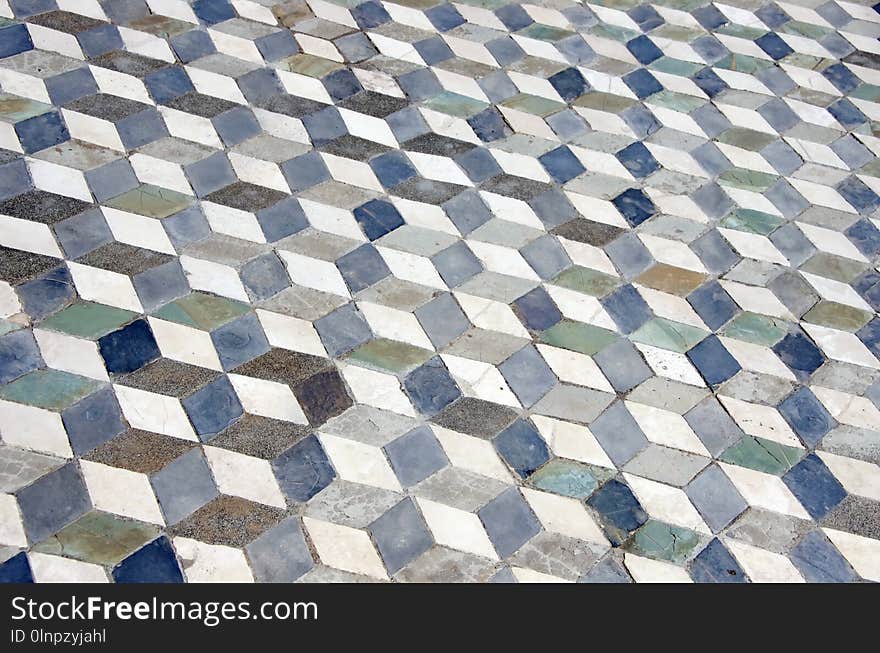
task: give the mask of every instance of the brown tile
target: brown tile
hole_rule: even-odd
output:
[[[285,511],[241,498],[223,495],[210,502],[168,530],[172,535],[190,538],[209,544],[239,547],[245,546],[281,520],[285,514]]]
[[[255,457],[266,459],[273,459],[310,433],[311,427],[254,415],[246,414],[211,441],[211,445]]]
[[[684,297],[704,283],[708,275],[672,266],[662,263],[658,263],[637,277],[635,281],[643,285],[654,289]]]
[[[153,474],[194,447],[196,443],[160,434],[130,428],[127,432],[105,443],[83,457],[87,460],[148,475]]]
[[[310,377],[331,367],[331,362],[327,359],[303,353],[278,348],[274,348],[260,356],[234,369],[234,373],[293,386],[304,381]]]

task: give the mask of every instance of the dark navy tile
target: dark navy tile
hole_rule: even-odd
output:
[[[112,571],[113,580],[117,583],[183,583],[184,579],[174,551],[168,538],[164,535],[147,544],[120,562]]]
[[[139,319],[120,329],[112,332],[99,339],[98,346],[108,372],[112,374],[123,374],[137,371],[155,359],[159,358],[161,354],[151,330],[145,319]]]
[[[712,335],[703,340],[686,352],[688,358],[710,386],[716,386],[735,376],[741,369],[739,364],[716,336]]]
[[[780,342],[773,346],[773,350],[777,355],[795,374],[800,380],[805,380],[824,363],[825,358],[820,349],[801,330],[787,334]]]
[[[646,147],[640,142],[636,142],[619,151],[615,156],[634,177],[643,178],[652,174],[660,168],[659,164],[654,158]]]
[[[354,210],[354,216],[367,237],[372,241],[377,239],[391,232],[404,224],[404,220],[392,203],[382,200],[375,199],[370,201]]]
[[[4,584],[13,583],[31,583],[35,582],[26,552],[22,551],[0,564],[0,583]]]
[[[656,212],[656,208],[653,203],[642,190],[634,188],[630,188],[620,194],[612,200],[614,205],[631,226],[637,226],[652,216]]]
[[[548,81],[565,101],[570,102],[590,90],[590,86],[582,74],[575,68],[569,67],[549,77]]]
[[[693,581],[701,583],[747,583],[748,579],[744,571],[730,553],[718,539],[713,539],[694,559],[691,563],[690,570]]]
[[[663,53],[650,38],[644,35],[641,35],[626,43],[626,47],[641,65],[647,65],[664,56]]]
[[[623,81],[636,95],[640,99],[644,99],[663,90],[662,86],[652,74],[644,68],[640,68],[622,77]]]
[[[606,535],[614,546],[620,546],[629,536],[634,531],[647,521],[648,516],[628,486],[616,479],[611,479],[591,495],[587,501],[588,505],[600,515]]]

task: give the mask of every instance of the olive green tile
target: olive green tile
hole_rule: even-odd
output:
[[[855,332],[859,330],[873,318],[873,312],[860,309],[828,300],[822,300],[807,312],[801,319],[806,322],[844,331]]]
[[[690,62],[665,56],[663,56],[650,64],[648,68],[666,73],[689,78],[701,70],[704,66]]]
[[[148,542],[158,537],[159,529],[151,525],[135,521],[126,520],[107,513],[92,511],[60,530],[56,534],[34,546],[34,551],[55,555],[60,555],[95,564],[113,566]]]
[[[863,273],[867,268],[866,264],[850,259],[825,252],[818,252],[799,267],[802,271],[807,272],[848,284]]]
[[[784,337],[788,330],[788,323],[765,315],[748,312],[744,312],[737,316],[721,331],[724,336],[768,347],[772,347]]]
[[[680,353],[684,353],[709,335],[707,331],[688,325],[662,318],[652,318],[629,336],[632,341]]]
[[[796,464],[804,454],[803,450],[785,445],[769,440],[746,435],[738,442],[725,450],[719,457],[721,461],[762,472],[778,476],[783,474]]]
[[[704,540],[698,533],[686,528],[651,519],[642,526],[625,545],[626,550],[647,557],[677,563],[684,562],[700,544]]]
[[[0,397],[15,402],[52,410],[61,410],[75,403],[80,399],[95,391],[101,385],[98,381],[70,373],[52,369],[42,369],[30,373],[0,388]]]
[[[552,282],[553,284],[583,293],[598,297],[605,296],[616,288],[619,282],[617,278],[595,270],[576,265],[570,267],[558,275]]]
[[[428,350],[400,342],[387,339],[375,339],[359,347],[346,356],[349,361],[359,363],[397,374],[402,374],[420,365],[432,357],[433,352]]]
[[[612,331],[583,323],[567,320],[563,320],[549,329],[541,333],[540,339],[543,343],[579,352],[588,355],[594,355],[616,340],[620,337]]]
[[[637,101],[624,97],[598,91],[591,91],[580,96],[573,101],[572,105],[609,113],[619,114],[634,105]]]
[[[39,327],[53,330],[88,339],[95,339],[115,330],[134,319],[137,314],[133,312],[105,305],[89,302],[78,302],[66,308],[45,320],[41,323]]]
[[[249,310],[247,305],[237,301],[197,292],[193,293],[164,306],[154,313],[156,317],[205,330],[211,331],[220,326],[245,313]]]
[[[104,202],[106,206],[131,213],[156,218],[164,218],[179,212],[191,204],[192,198],[181,193],[148,184],[143,184],[138,187]]]
[[[280,68],[293,72],[316,78],[321,78],[330,73],[343,67],[341,64],[327,59],[304,53],[300,53],[287,58],[276,64]]]
[[[525,37],[543,41],[555,42],[573,36],[574,32],[564,29],[535,22],[528,26],[517,32],[517,34]]]
[[[715,138],[718,142],[742,148],[750,151],[757,152],[776,140],[772,135],[742,127],[733,127],[726,130]]]

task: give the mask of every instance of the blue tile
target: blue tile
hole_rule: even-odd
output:
[[[653,313],[638,291],[630,283],[617,288],[611,293],[599,301],[623,334],[630,334],[636,330],[653,317]]]
[[[630,188],[620,194],[612,200],[614,205],[631,226],[637,226],[652,216],[656,211],[654,204],[641,189]]]
[[[530,407],[539,400],[558,383],[556,376],[532,344],[528,345],[512,355],[497,367],[510,388],[525,407]]]
[[[24,120],[15,124],[15,132],[25,153],[30,154],[59,144],[70,140],[70,135],[60,113],[56,111],[49,112]]]
[[[330,73],[322,79],[322,83],[330,95],[334,102],[338,102],[358,93],[364,89],[352,71],[347,68],[343,68]]]
[[[391,272],[384,260],[372,244],[365,244],[346,254],[336,261],[336,265],[352,294],[358,293],[390,275]]]
[[[836,87],[840,91],[845,94],[850,93],[858,88],[862,84],[861,80],[842,63],[836,63],[826,67],[821,74]]]
[[[710,68],[708,67],[697,72],[692,78],[695,84],[710,97],[714,97],[724,91],[729,89],[728,85]]]
[[[125,45],[118,28],[114,25],[109,24],[105,24],[86,31],[81,32],[76,35],[84,54],[90,58],[94,58],[112,51],[124,49]]]
[[[686,352],[688,358],[710,386],[716,386],[735,376],[742,369],[736,360],[727,350],[716,336],[711,335]]]
[[[307,501],[324,489],[332,482],[336,475],[332,465],[316,435],[309,435],[276,458],[271,465],[283,493],[290,501],[302,503]]]
[[[0,584],[19,583],[35,583],[27,556],[26,552],[22,551],[0,564]]]
[[[353,17],[360,28],[364,30],[375,28],[391,20],[390,16],[380,2],[373,0],[368,0],[370,1],[359,4],[350,10]]]
[[[55,533],[87,512],[91,509],[91,500],[77,463],[71,462],[43,476],[16,493],[25,531],[30,542],[36,543]]]
[[[474,254],[463,241],[458,241],[453,245],[439,252],[431,257],[431,261],[444,281],[450,288],[454,288],[483,271],[482,265]]]
[[[717,281],[713,280],[701,286],[689,294],[686,299],[705,324],[713,330],[717,330],[735,316],[739,311],[738,306]]]
[[[824,534],[818,530],[814,530],[807,533],[791,551],[789,557],[791,561],[808,582],[819,583],[840,583],[857,581],[858,577],[844,557],[837,550]]]
[[[591,495],[587,500],[587,504],[601,516],[605,533],[613,546],[619,546],[636,530],[647,521],[648,516],[628,486],[615,478],[606,483]]]
[[[837,121],[847,129],[852,129],[862,124],[866,123],[869,119],[847,98],[841,98],[830,105],[827,110]]]
[[[409,374],[404,381],[404,388],[409,398],[420,413],[429,417],[438,413],[461,396],[460,390],[440,358],[435,356]]]
[[[196,90],[182,66],[169,66],[147,75],[144,79],[144,83],[150,94],[157,103],[164,104],[175,98]]]
[[[372,339],[372,332],[364,319],[356,309],[354,303],[348,303],[314,322],[314,326],[330,356],[336,357]]]
[[[112,374],[123,374],[136,371],[161,356],[158,346],[148,324],[145,319],[139,319],[122,328],[107,334],[98,340],[98,347],[108,372]]]
[[[175,259],[151,268],[133,277],[132,279],[135,290],[142,305],[147,312],[154,310],[168,302],[188,294],[190,290],[187,279],[179,260]]]
[[[176,524],[217,497],[219,493],[210,468],[201,447],[194,447],[169,463],[151,476],[150,481],[168,525]]]
[[[209,441],[243,415],[243,408],[228,378],[224,374],[189,396],[182,399],[181,403],[200,438],[204,443]]]
[[[520,253],[536,273],[544,280],[552,279],[572,264],[571,260],[565,250],[556,238],[548,234],[530,242],[520,250]]]
[[[473,182],[480,183],[498,175],[504,172],[487,148],[473,148],[455,158],[456,162]]]
[[[810,447],[815,447],[820,441],[837,423],[808,387],[801,387],[777,406],[780,413],[786,420],[801,439]]]
[[[117,583],[183,583],[184,579],[174,551],[168,538],[164,535],[147,544],[120,562],[112,571],[113,580]]]
[[[477,136],[484,142],[491,142],[508,136],[510,132],[501,114],[495,109],[490,107],[468,118],[467,121]]]
[[[421,426],[385,445],[384,450],[393,469],[403,487],[410,487],[422,481],[448,465],[449,461],[433,432],[428,426]]]
[[[713,539],[694,559],[691,564],[691,576],[695,582],[704,583],[745,583],[749,582],[744,571],[730,553],[718,539]]]
[[[417,175],[417,172],[403,152],[392,151],[373,158],[369,163],[372,169],[381,184],[387,188],[391,188]]]
[[[19,299],[26,313],[34,320],[42,319],[59,310],[68,304],[77,297],[72,278],[66,266],[61,266],[40,277],[24,283],[17,287]]]
[[[665,22],[661,15],[650,5],[643,4],[634,7],[627,12],[630,18],[645,32],[649,31],[664,24]]]
[[[499,555],[504,558],[514,553],[533,537],[540,532],[541,527],[537,519],[516,488],[510,488],[482,507],[477,513],[486,529],[489,538]]]
[[[197,17],[207,25],[212,25],[236,17],[235,11],[232,5],[225,0],[197,0],[192,3],[192,8]]]
[[[575,68],[569,67],[549,77],[548,80],[557,92],[566,102],[570,102],[579,97],[590,90],[590,86],[582,74]]]
[[[712,4],[697,8],[689,13],[707,30],[713,30],[720,27],[728,22],[727,18]]]
[[[580,161],[568,147],[561,146],[538,157],[538,159],[553,179],[558,183],[563,184],[573,179],[583,173],[586,169]]]
[[[824,517],[848,495],[838,480],[825,465],[819,457],[814,454],[809,454],[782,477],[783,481],[802,505],[813,518],[818,520]]]
[[[428,550],[435,543],[412,499],[407,497],[373,522],[369,527],[370,534],[389,573],[394,574]]]
[[[163,119],[157,110],[150,108],[116,122],[116,127],[123,145],[129,150],[134,149],[153,142],[169,135]]]
[[[555,304],[549,294],[541,285],[514,301],[514,305],[517,315],[525,326],[532,331],[543,331],[555,325],[563,319],[562,313]]]
[[[825,358],[821,351],[801,330],[788,334],[772,348],[777,355],[795,374],[800,380],[805,380],[824,363]]]
[[[0,58],[4,58],[13,56],[22,52],[28,51],[33,49],[34,45],[25,24],[21,23],[15,23],[0,29]]]
[[[768,32],[754,41],[763,51],[773,59],[777,61],[792,53],[793,49],[780,37],[775,32]]]
[[[626,43],[626,47],[641,65],[647,65],[664,56],[662,52],[651,39],[644,35],[641,35]]]
[[[281,30],[256,39],[255,38],[254,42],[261,55],[266,61],[271,62],[277,61],[296,54],[301,51],[292,32],[287,30]]]
[[[484,44],[490,53],[501,66],[508,66],[523,58],[526,54],[519,45],[511,38],[505,36],[487,42]]]
[[[524,9],[520,5],[514,4],[508,4],[494,11],[496,15],[510,32],[514,32],[531,25],[534,21]]]
[[[122,418],[121,410],[111,387],[104,387],[62,412],[61,417],[74,454],[81,455],[114,438],[126,429],[126,425]]]
[[[546,444],[533,426],[529,422],[519,419],[494,437],[493,443],[503,460],[522,478],[526,478],[551,458]]]
[[[442,208],[446,211],[447,215],[462,235],[466,235],[491,219],[493,215],[482,201],[476,192],[472,190],[467,190],[443,204]]]
[[[220,327],[211,333],[211,338],[219,356],[220,362],[224,370],[229,370],[255,358],[269,350],[269,345],[258,319],[255,314],[249,313]]]
[[[404,220],[392,203],[383,200],[374,199],[359,207],[354,210],[354,217],[368,238],[373,241],[387,234],[405,224]]]
[[[622,77],[623,81],[636,95],[640,99],[644,99],[663,90],[662,86],[652,74],[644,68],[640,68]]]
[[[429,66],[435,65],[441,62],[454,57],[455,55],[443,39],[437,36],[415,42],[413,45],[419,55]]]
[[[257,212],[256,218],[268,242],[273,242],[294,234],[308,227],[309,223],[301,206],[295,197],[290,197],[280,201],[273,205]]]
[[[303,125],[315,146],[320,146],[348,133],[345,123],[336,107],[330,106],[302,117]],[[306,156],[313,155],[318,158],[319,152],[311,152]]]
[[[245,288],[255,300],[267,299],[291,285],[283,264],[274,252],[268,252],[245,264],[241,269],[239,275]]]
[[[858,211],[863,214],[869,214],[874,212],[880,205],[880,197],[856,176],[850,176],[836,186],[838,193]]]
[[[454,6],[450,4],[440,4],[424,11],[426,16],[434,26],[441,32],[448,31],[465,23],[466,21]]]
[[[192,61],[216,52],[216,47],[207,32],[199,30],[192,30],[173,37],[170,40],[171,45],[178,57],[184,63],[188,63]]]
[[[225,187],[237,181],[237,177],[226,155],[222,152],[217,152],[184,168],[190,183],[198,196],[203,197],[215,191]]]
[[[33,335],[29,330],[22,329],[0,336],[0,384],[8,383],[21,376],[44,366],[41,354]]]
[[[250,109],[243,107],[236,107],[217,116],[212,120],[215,129],[225,145],[231,147],[260,134],[262,130],[253,113]]]
[[[615,156],[620,162],[631,174],[637,178],[644,178],[656,172],[660,167],[659,163],[654,158],[648,149],[642,143],[637,141],[618,152]]]

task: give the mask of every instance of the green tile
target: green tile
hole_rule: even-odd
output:
[[[718,61],[712,66],[744,73],[748,75],[755,75],[773,66],[772,62],[742,54],[734,54],[732,53]]]
[[[573,36],[575,32],[539,23],[532,23],[532,24],[518,31],[517,34],[525,37],[544,41],[555,42]]]
[[[586,499],[597,489],[599,485],[607,481],[614,475],[614,471],[600,468],[565,459],[555,458],[531,475],[528,480],[529,484],[539,489],[578,499]]]
[[[95,339],[115,330],[134,319],[138,314],[118,308],[90,302],[78,302],[48,318],[41,323],[40,327],[53,330],[88,339]]]
[[[701,542],[702,538],[698,533],[686,528],[651,519],[640,528],[626,545],[626,549],[633,552],[646,557],[678,563],[684,562]]]
[[[245,304],[237,301],[197,292],[193,293],[166,305],[154,313],[156,317],[205,330],[211,331],[218,327],[247,312],[250,308]]]
[[[718,179],[720,184],[748,190],[759,193],[764,193],[778,181],[779,177],[771,174],[740,168],[733,168],[721,174]]]
[[[618,26],[600,22],[589,29],[589,34],[599,37],[617,41],[621,43],[626,43],[639,36],[639,32]]]
[[[0,117],[5,118],[8,122],[15,123],[44,114],[52,109],[51,105],[10,94],[4,93],[0,93]]]
[[[677,92],[667,90],[663,90],[649,97],[648,103],[653,104],[679,112],[688,114],[707,103],[705,100]]]
[[[100,565],[113,566],[148,542],[154,539],[159,533],[159,529],[154,526],[135,521],[128,521],[107,513],[92,511],[65,527],[49,538],[33,547],[38,552],[68,557]]]
[[[22,328],[21,325],[6,319],[0,319],[0,336],[4,335],[11,332]]]
[[[779,476],[785,473],[798,462],[804,453],[801,449],[791,447],[766,439],[746,435],[741,440],[724,451],[719,457],[721,461],[762,472]]]
[[[616,288],[619,282],[618,278],[586,267],[575,265],[560,273],[552,282],[553,284],[597,297],[605,296]]]
[[[579,352],[588,355],[594,355],[619,338],[618,334],[606,329],[583,323],[567,320],[563,320],[549,329],[541,333],[540,339],[543,343]]]
[[[387,339],[375,339],[353,350],[346,358],[351,362],[362,363],[369,367],[373,367],[396,374],[401,374],[417,367],[432,357],[434,352],[404,343]]]
[[[806,322],[844,331],[855,332],[859,330],[869,322],[874,316],[873,312],[863,310],[828,300],[822,300],[807,312],[801,319]]]
[[[442,113],[466,119],[486,109],[489,105],[483,102],[449,91],[444,91],[424,103],[425,107]]]
[[[538,116],[545,117],[557,112],[565,108],[564,104],[535,95],[521,93],[502,102],[501,106]]]
[[[101,383],[95,380],[58,370],[48,369],[42,369],[30,373],[16,380],[0,389],[0,397],[15,402],[52,410],[61,410],[70,406],[99,388]]]
[[[598,91],[591,91],[580,96],[573,101],[572,105],[609,113],[619,114],[637,103],[635,100],[628,98]]]
[[[867,264],[825,252],[818,252],[799,267],[802,271],[814,274],[848,284],[863,273],[867,268]]]
[[[191,197],[175,191],[148,184],[143,184],[138,187],[104,202],[106,206],[131,213],[156,218],[164,218],[177,213],[189,206],[193,202]]]
[[[629,336],[632,341],[681,353],[685,352],[697,344],[709,335],[707,331],[691,326],[662,318],[652,318]]]
[[[771,347],[780,341],[787,334],[788,326],[786,322],[764,315],[748,312],[736,316],[721,332],[725,336],[763,346]]]
[[[721,227],[767,236],[784,221],[776,216],[759,211],[750,209],[737,209],[723,218],[720,223]]]
[[[732,127],[716,137],[715,140],[722,143],[731,145],[745,149],[750,151],[757,152],[776,140],[776,138],[768,134],[742,127]]]
[[[705,66],[665,56],[650,63],[649,68],[658,71],[689,78],[701,70]]]

